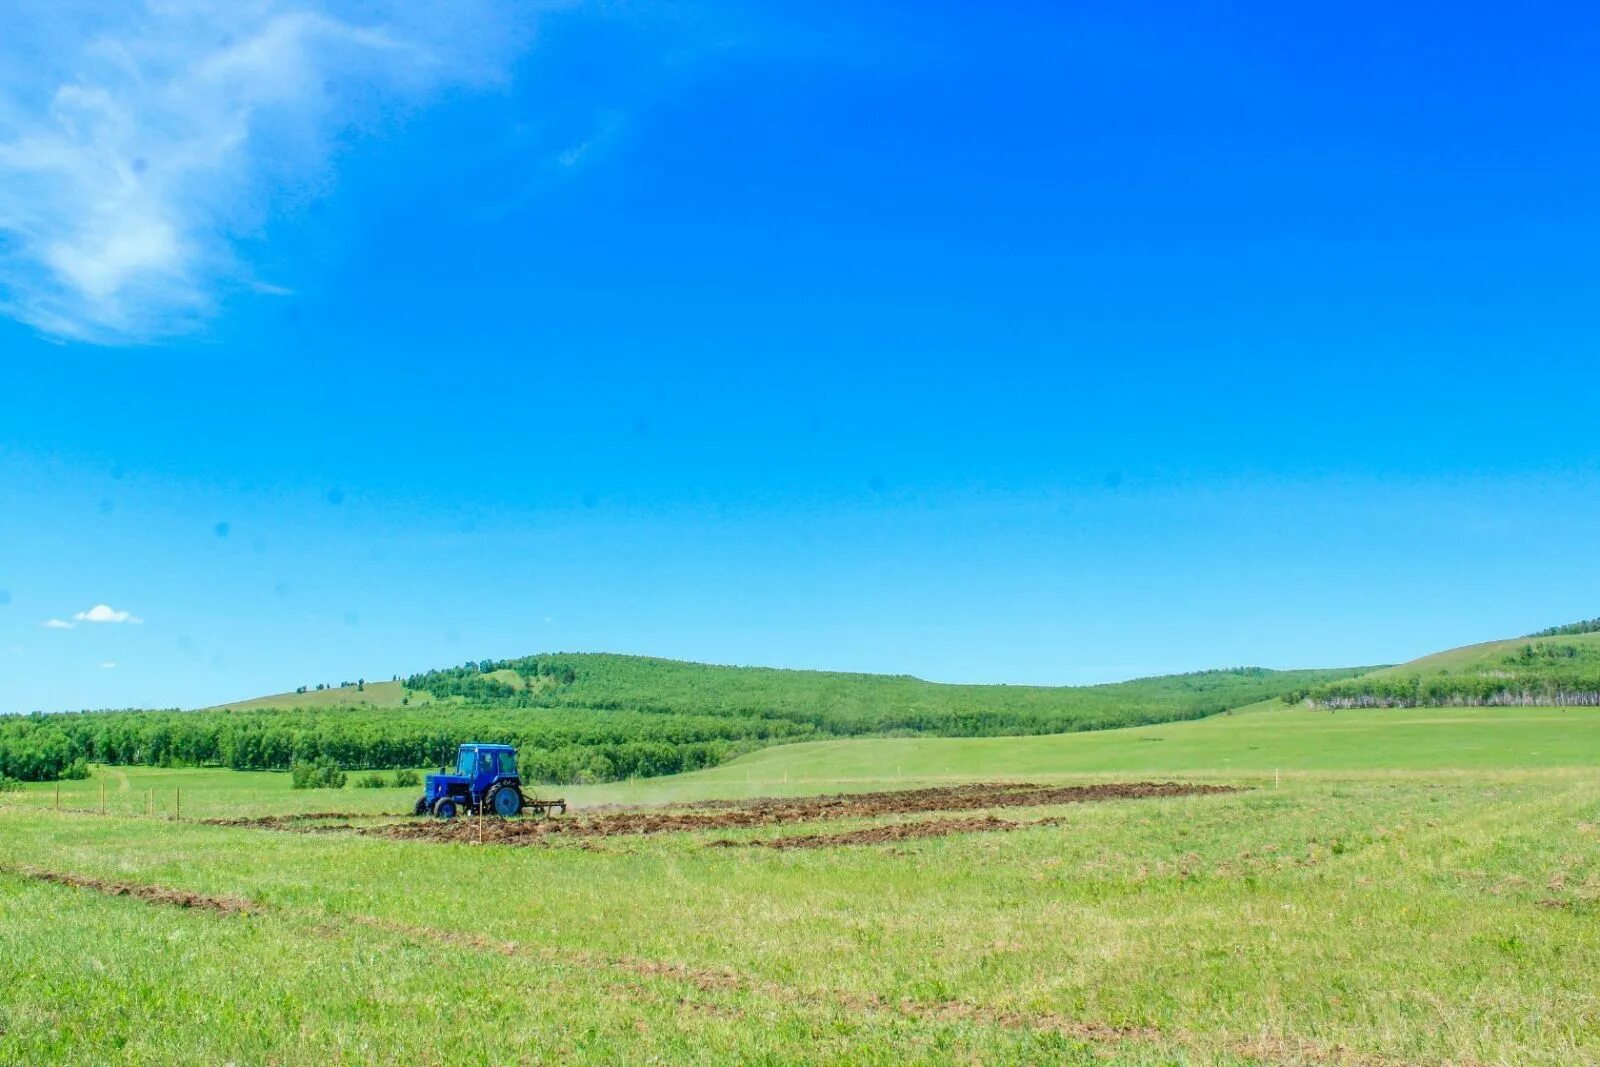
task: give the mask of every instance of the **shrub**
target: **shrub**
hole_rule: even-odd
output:
[[[415,787],[421,785],[421,779],[416,771],[409,769],[402,769],[395,772],[392,783],[396,787]]]
[[[15,779],[0,775],[0,793],[19,791],[22,789],[22,783]]]
[[[332,759],[324,758],[313,762],[301,762],[294,764],[291,770],[291,786],[296,789],[319,788],[343,788],[347,780],[347,775]]]
[[[355,780],[356,788],[385,788],[389,784],[382,774],[375,771],[370,771]]]

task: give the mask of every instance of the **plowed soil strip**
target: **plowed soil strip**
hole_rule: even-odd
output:
[[[0,865],[0,873],[10,873],[41,881],[75,888],[93,890],[107,895],[132,897],[148,903],[177,907],[201,909],[224,914],[234,914],[260,910],[258,906],[241,897],[208,895],[181,889],[111,880],[28,867],[12,867]]]
[[[499,941],[478,935],[415,926],[388,919],[356,914],[329,918],[406,937],[509,956],[540,958],[558,964],[610,969],[636,977],[682,981],[702,991],[763,995],[782,1003],[812,1006],[825,999],[843,1010],[867,1013],[890,1013],[930,1023],[958,1022],[1055,1033],[1089,1044],[1110,1045],[1131,1043],[1176,1046],[1204,1052],[1220,1047],[1250,1059],[1273,1064],[1344,1065],[1348,1067],[1403,1067],[1408,1061],[1296,1039],[1268,1035],[1248,1041],[1207,1040],[1194,1033],[1134,1025],[1115,1025],[1050,1013],[1031,1013],[994,1008],[963,1001],[889,1001],[875,995],[825,994],[820,998],[773,982],[743,978],[732,971],[691,967],[685,964],[628,957],[611,958],[585,952],[535,948],[513,941]],[[175,888],[125,882],[30,867],[0,864],[0,872],[58,885],[137,899],[146,903],[226,914],[270,912],[269,906],[232,895],[211,895]],[[1469,1058],[1443,1061],[1463,1067],[1480,1067]],[[681,1007],[712,1006],[682,1002]]]
[[[223,826],[244,826],[264,828],[294,827],[300,824],[309,824],[319,820],[342,820],[397,817],[407,813],[379,812],[344,812],[323,812],[295,813],[248,817],[209,818],[194,820],[206,825]]]
[[[802,834],[770,839],[742,841],[720,839],[707,843],[713,847],[760,847],[778,850],[827,848],[840,846],[888,843],[962,833],[989,832],[1004,832],[1033,826],[1054,825],[1059,820],[1049,819],[1026,822],[1011,821],[990,815],[947,819],[935,819],[889,824],[830,834]]]
[[[703,802],[683,810],[647,809],[548,819],[484,819],[481,829],[475,819],[425,820],[356,829],[361,833],[397,839],[457,842],[482,841],[503,844],[534,844],[560,837],[597,837],[754,828],[833,820],[922,813],[1046,806],[1115,800],[1237,793],[1237,787],[1175,782],[1153,783],[1146,782],[1063,786],[996,784],[796,798],[764,798],[746,801]],[[272,828],[311,829],[307,827],[273,824]]]
[[[919,789],[793,797],[703,801],[685,806],[692,811],[730,810],[773,817],[775,821],[805,821],[834,818],[1047,805],[1122,799],[1236,793],[1239,787],[1177,782],[1135,782],[1056,786],[1022,783],[980,783]]]

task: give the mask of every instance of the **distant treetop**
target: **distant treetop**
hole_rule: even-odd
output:
[[[1600,632],[1600,617],[1548,628],[1526,636],[1534,638],[1561,636]]]

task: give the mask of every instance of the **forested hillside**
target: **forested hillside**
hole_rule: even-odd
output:
[[[936,684],[909,677],[717,666],[605,654],[562,654],[483,662],[413,675],[402,683],[373,683],[373,705],[295,707],[296,693],[281,698],[285,706],[265,707],[261,701],[200,711],[113,711],[41,714],[0,722],[0,774],[31,780],[51,779],[88,763],[227,766],[239,769],[283,769],[297,762],[329,758],[350,769],[426,766],[467,739],[511,743],[523,748],[523,766],[531,777],[558,782],[597,781],[698,769],[765,744],[818,738],[903,734],[978,736],[1066,732],[1196,718],[1354,674],[1360,669],[1284,672],[1253,668],[1209,671],[1082,687]]]
[[[1549,629],[1531,637],[1469,646],[1356,677],[1327,681],[1286,694],[1286,702],[1308,701],[1318,707],[1503,706],[1600,706],[1600,626],[1587,622]]]

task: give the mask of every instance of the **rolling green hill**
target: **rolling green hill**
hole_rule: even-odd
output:
[[[1510,706],[1600,706],[1600,635],[1590,623],[1554,628],[1533,636],[1480,643],[1441,652],[1360,676],[1327,681],[1287,695],[1283,698],[1291,703],[1307,700],[1320,707]]]
[[[1249,667],[1150,677],[1093,686],[961,685],[929,682],[909,676],[725,666],[614,654],[556,654],[476,663],[411,676],[403,683],[412,695],[477,706],[565,708],[612,711],[776,718],[807,724],[836,735],[903,732],[966,736],[1058,732],[1200,717],[1279,694],[1291,688],[1349,677],[1373,668],[1285,671]]]
[[[429,703],[430,698],[425,694],[409,694],[401,681],[368,682],[359,688],[354,684],[256,697],[218,706],[218,710],[250,710],[268,708],[376,708],[399,707],[405,704]]]
[[[673,773],[715,765],[734,756],[774,743],[858,736],[989,736],[1058,733],[1194,719],[1359,673],[1363,668],[1293,671],[1240,668],[1155,677],[1104,685],[1072,687],[937,684],[909,677],[721,666],[609,654],[555,654],[504,661],[483,661],[411,676],[407,680],[265,697],[198,711],[118,711],[39,715],[0,723],[0,773],[25,780],[48,780],[89,763],[162,766],[224,765],[238,769],[282,769],[298,762],[328,758],[348,768],[419,767],[465,740],[504,741],[524,748],[524,774],[549,781],[584,782]]]

